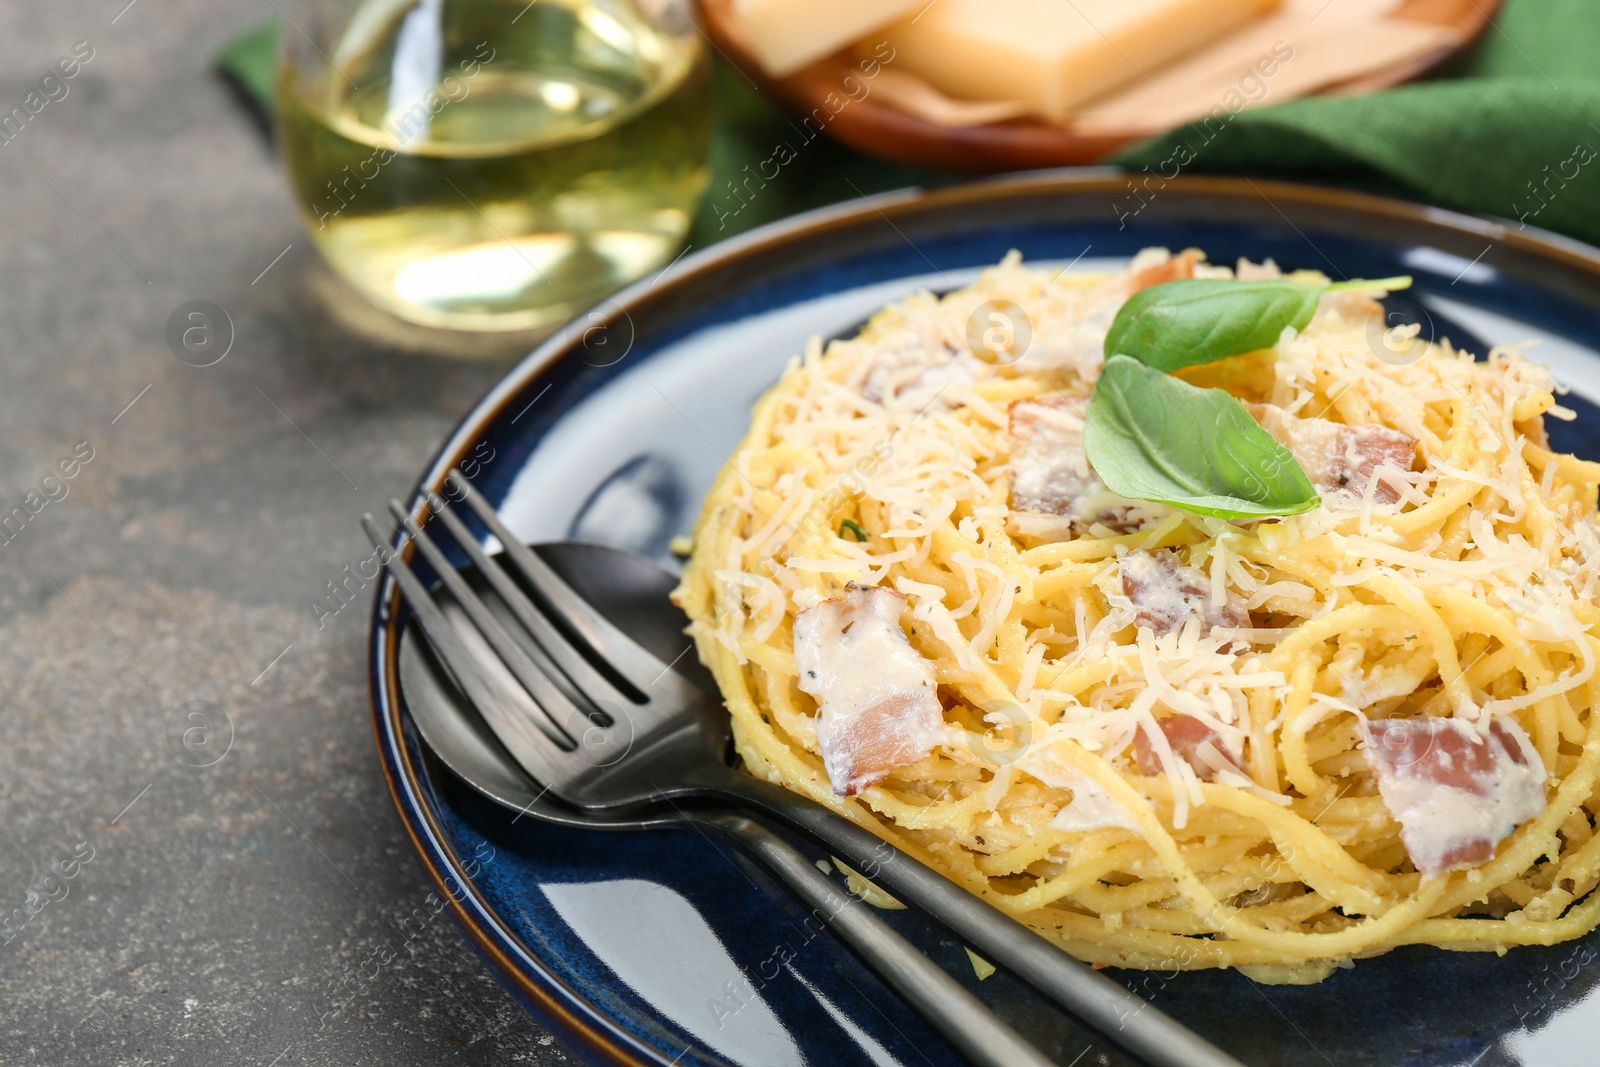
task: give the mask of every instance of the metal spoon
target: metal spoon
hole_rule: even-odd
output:
[[[457,777],[487,798],[511,810],[560,825],[607,830],[635,830],[696,824],[734,839],[758,859],[900,995],[972,1062],[986,1067],[1047,1067],[1052,1062],[877,916],[871,908],[847,894],[760,818],[720,806],[692,800],[592,813],[559,804],[522,770],[459,690],[413,622],[402,643],[399,666],[402,697],[428,746]],[[624,555],[597,546],[568,543],[543,546],[537,551],[557,572],[645,646],[666,647],[681,641],[681,619],[659,609],[673,585],[673,578],[657,569],[655,586],[617,585],[600,577],[615,573],[601,555]],[[681,668],[687,673],[703,672],[697,661]]]

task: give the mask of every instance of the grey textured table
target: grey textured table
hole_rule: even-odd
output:
[[[263,140],[208,69],[216,43],[272,13],[270,2],[223,5],[186,0],[98,0],[94,3],[10,4],[0,14],[0,114],[25,105],[41,76],[79,40],[94,50],[66,93],[10,127],[0,163],[0,519],[0,722],[0,940],[0,1064],[555,1064],[572,1062],[487,974],[445,914],[435,914],[378,772],[368,717],[363,653],[368,596],[334,614],[325,583],[369,553],[356,519],[407,487],[441,437],[499,373],[497,366],[416,355],[395,342],[367,339],[327,311],[329,280],[302,231]],[[211,367],[186,366],[167,348],[167,320],[177,306],[208,299],[227,310],[236,336],[227,357]]]

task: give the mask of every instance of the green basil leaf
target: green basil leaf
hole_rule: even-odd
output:
[[[1311,321],[1321,295],[1332,290],[1354,289],[1391,291],[1411,286],[1409,275],[1375,280],[1354,279],[1336,283],[1313,284],[1285,279],[1182,279],[1157,285],[1138,292],[1120,307],[1106,336],[1104,356],[1128,355],[1160,370],[1171,371],[1275,346],[1286,325],[1300,331]]]
[[[1104,484],[1117,495],[1174,506],[1189,511],[1235,521],[1300,513],[1318,505],[1319,496],[1292,454],[1252,418],[1240,400],[1220,389],[1200,389],[1122,354],[1107,359],[1086,410],[1084,444],[1089,462]]]
[[[1104,356],[1127,355],[1161,371],[1171,371],[1277,345],[1285,325],[1301,330],[1309,323],[1327,286],[1280,279],[1245,281],[1230,279],[1186,279],[1159,284],[1136,293],[1120,307],[1108,332],[1104,348]]]

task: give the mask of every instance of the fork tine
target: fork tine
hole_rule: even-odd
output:
[[[372,514],[365,514],[361,524],[375,547],[389,556],[384,565],[397,582],[427,638],[472,705],[477,708],[518,763],[537,780],[547,782],[559,779],[559,760],[564,754],[536,717],[509,706],[502,696],[508,691],[491,684],[481,675],[477,662],[462,643],[456,627],[399,553],[391,551]]]
[[[479,595],[471,589],[429,536],[398,501],[391,501],[390,510],[406,530],[447,588],[497,655],[548,718],[555,730],[550,736],[567,751],[578,748],[578,740],[595,724],[539,670],[522,647],[507,634]]]
[[[596,697],[627,703],[634,700],[634,693],[622,691],[592,665],[536,607],[505,571],[495,557],[488,555],[447,502],[441,498],[429,501],[435,514],[507,606],[532,636],[536,650],[546,662],[538,663],[559,687],[564,679],[568,684],[567,694],[579,705],[588,705],[589,715],[601,717],[600,725],[611,726],[611,717],[594,701]]]
[[[638,692],[641,704],[646,692],[668,672],[669,667],[604,617],[531,551],[500,520],[494,509],[471,486],[457,468],[447,474],[447,483],[455,488],[482,523],[502,544],[505,556],[523,575],[558,625],[571,630],[576,638],[575,644],[588,646],[577,650],[601,673],[613,672]]]

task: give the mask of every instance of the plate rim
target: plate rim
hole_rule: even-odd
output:
[[[377,587],[368,621],[368,698],[381,773],[413,852],[471,944],[537,1019],[587,1060],[626,1067],[669,1067],[674,1062],[641,1041],[542,964],[483,899],[421,796],[420,776],[407,748],[399,701],[398,658],[402,598],[396,582],[386,571]],[[1063,168],[989,178],[930,191],[910,188],[838,203],[773,222],[686,256],[654,278],[642,280],[594,306],[609,308],[599,326],[606,327],[706,274],[758,253],[878,219],[894,224],[896,217],[1040,194],[1120,194],[1127,176],[1115,168]],[[1280,204],[1326,208],[1404,221],[1427,228],[1503,243],[1556,268],[1587,274],[1600,288],[1600,248],[1544,230],[1391,197],[1299,182],[1215,176],[1181,176],[1167,185],[1180,196],[1263,200],[1281,213]],[[512,366],[466,413],[434,453],[407,498],[408,514],[422,514],[426,493],[442,491],[445,472],[465,458],[468,450],[539,378],[581,349],[592,307]],[[529,971],[512,957],[523,956],[535,966]],[[397,532],[387,546],[394,551],[402,538]],[[413,549],[408,545],[398,553],[408,560]]]

